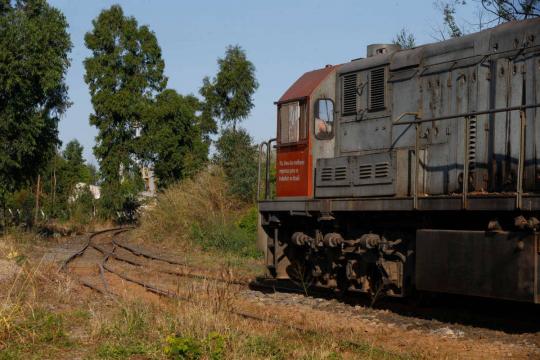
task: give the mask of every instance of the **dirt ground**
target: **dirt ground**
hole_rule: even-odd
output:
[[[173,271],[209,276],[221,279],[252,279],[263,270],[259,263],[235,264],[228,260],[201,253],[186,254],[172,249],[138,246],[146,252],[188,263],[187,267],[146,259],[120,248],[114,248],[107,235],[96,241],[107,250],[145,266],[136,266],[110,258],[108,265],[119,273],[172,292],[187,300],[176,302],[146,290],[143,286],[137,285],[99,267],[104,255],[95,249],[89,248],[82,257],[76,259],[69,265],[66,279],[73,282],[63,303],[50,306],[76,311],[78,307],[87,308],[89,300],[102,317],[112,316],[113,309],[118,306],[118,298],[128,299],[164,310],[181,303],[183,309],[198,303],[206,325],[215,328],[226,324],[252,336],[275,337],[271,334],[290,333],[289,338],[297,344],[302,344],[303,338],[316,343],[320,338],[321,349],[306,357],[310,350],[279,352],[279,337],[275,352],[257,354],[257,358],[281,358],[277,354],[285,354],[283,358],[330,358],[335,352],[339,358],[509,359],[540,359],[540,335],[539,312],[534,306],[450,297],[432,299],[426,304],[393,299],[384,299],[371,308],[362,298],[354,303],[331,299],[316,298],[299,294],[262,292],[250,289],[246,286],[171,275]],[[79,250],[85,244],[86,236],[81,236],[48,242],[42,241],[25,250],[31,253],[31,260],[43,267],[57,268],[69,255]],[[81,339],[92,338],[91,347],[99,347],[99,339],[88,334],[89,329],[75,327],[68,336]],[[65,358],[92,358],[83,345],[64,352]],[[4,259],[0,261],[0,279],[10,271],[11,277],[18,267],[12,260]],[[345,343],[368,345],[369,350],[351,351],[342,345],[336,345],[336,350],[326,354],[325,347]],[[136,354],[96,356],[103,358],[160,358],[166,356],[161,352],[155,352],[155,356]],[[267,320],[231,319],[228,314],[232,311],[253,314]],[[242,347],[231,344],[229,358],[241,357]],[[120,240],[125,244],[134,242],[129,233],[122,235]],[[80,280],[94,285],[94,290],[81,285]],[[309,347],[307,342],[301,346]]]

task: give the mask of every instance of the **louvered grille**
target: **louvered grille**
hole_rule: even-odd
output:
[[[334,180],[338,181],[345,180],[346,180],[347,176],[347,168],[345,167],[336,167],[335,169],[334,176]]]
[[[385,108],[385,68],[381,68],[370,71],[370,94],[369,98],[370,105],[369,107],[370,111],[374,111],[381,110]]]
[[[469,170],[471,171],[475,169],[476,163],[476,153],[477,131],[477,122],[475,118],[471,118],[470,120],[469,118],[469,135],[468,152]]]
[[[333,168],[323,168],[321,171],[321,180],[324,182],[328,181],[332,181],[333,175]]]
[[[383,163],[379,163],[375,164],[375,178],[381,178],[386,177],[389,175],[390,165],[388,162],[381,162]]]
[[[343,115],[353,114],[357,113],[356,112],[356,94],[357,78],[357,74],[350,74],[343,77],[342,82],[343,90],[342,88],[343,100]]]
[[[370,164],[362,164],[360,165],[359,166],[359,179],[370,179],[372,176],[372,165]]]

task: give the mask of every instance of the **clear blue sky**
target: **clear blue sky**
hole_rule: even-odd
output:
[[[87,122],[92,109],[88,89],[83,79],[84,69],[82,62],[90,53],[84,46],[84,34],[92,28],[91,22],[101,10],[120,3],[127,15],[133,16],[142,24],[146,24],[156,33],[166,65],[165,72],[169,79],[168,86],[184,94],[197,93],[204,75],[214,75],[217,67],[215,59],[223,55],[227,44],[240,44],[247,52],[248,57],[255,65],[260,86],[255,96],[255,106],[251,115],[243,124],[257,142],[274,136],[276,130],[274,101],[304,72],[330,64],[342,63],[365,55],[366,46],[371,43],[391,42],[400,29],[405,27],[416,35],[418,44],[433,42],[434,30],[443,21],[432,0],[327,1],[311,0],[294,1],[218,0],[183,1],[179,0],[129,0],[119,1],[97,0],[48,0],[52,5],[60,9],[66,16],[70,26],[69,30],[74,47],[71,54],[72,64],[67,76],[70,100],[74,103],[60,121],[60,137],[64,143],[77,138],[85,148],[85,157],[92,163],[97,163],[91,151],[97,131]]]

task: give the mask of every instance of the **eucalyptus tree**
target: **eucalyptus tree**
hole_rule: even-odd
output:
[[[44,0],[20,0],[16,1],[2,0],[0,4],[0,192],[0,199],[2,203],[6,194],[27,185],[39,172],[53,155],[59,143],[58,134],[58,121],[69,105],[65,76],[70,63],[68,55],[72,45],[67,29],[68,24],[63,14]]]
[[[120,5],[115,5],[103,11],[93,21],[93,29],[85,35],[85,43],[91,54],[84,62],[86,72],[85,80],[89,87],[94,112],[90,116],[90,124],[97,127],[98,131],[94,153],[100,164],[100,170],[103,177],[104,194],[107,210],[118,210],[126,196],[132,196],[131,192],[136,191],[141,182],[136,155],[136,139],[155,96],[166,87],[167,79],[163,74],[165,64],[162,58],[162,53],[155,34],[145,25],[140,26],[134,17],[125,16]],[[125,182],[130,186],[122,186]]]
[[[231,125],[235,131],[237,123],[247,118],[254,106],[253,100],[253,96],[259,85],[255,76],[255,67],[252,62],[247,59],[246,52],[238,45],[227,47],[224,58],[218,58],[218,74],[212,79],[205,77],[200,92],[205,100],[206,106],[203,112],[221,121],[222,125]]]
[[[85,44],[93,54],[84,61],[86,71],[85,80],[89,87],[94,111],[90,116],[90,123],[98,128],[97,143],[93,150],[100,163],[100,169],[106,182],[120,182],[121,167],[126,170],[133,167],[133,144],[147,108],[156,94],[163,90],[167,82],[163,72],[165,66],[156,36],[147,26],[139,26],[135,18],[125,16],[122,9],[118,4],[107,10],[103,10],[93,22],[93,30],[85,34]]]
[[[138,138],[139,157],[147,162],[153,169],[160,188],[164,188],[174,182],[194,175],[206,162],[208,157],[209,145],[203,133],[202,118],[198,113],[201,108],[201,102],[192,95],[183,96],[171,89],[167,89],[158,95],[153,106],[149,108],[150,112],[142,129],[142,136]]]

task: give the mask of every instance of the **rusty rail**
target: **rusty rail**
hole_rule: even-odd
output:
[[[418,180],[419,176],[420,156],[420,125],[423,123],[461,118],[464,118],[464,143],[463,174],[462,209],[468,209],[468,202],[469,164],[469,155],[468,151],[469,141],[469,125],[470,119],[477,116],[505,112],[520,111],[520,126],[519,147],[516,192],[516,208],[521,209],[523,205],[523,178],[525,158],[525,141],[526,119],[525,111],[528,109],[539,108],[540,104],[529,104],[523,105],[477,111],[447,115],[422,119],[419,112],[404,112],[391,122],[393,126],[400,125],[414,125],[416,134],[414,147],[415,155],[415,163],[413,194],[413,207],[416,211],[419,207],[418,201],[419,193],[419,184]],[[400,121],[406,116],[414,116],[414,120]]]

